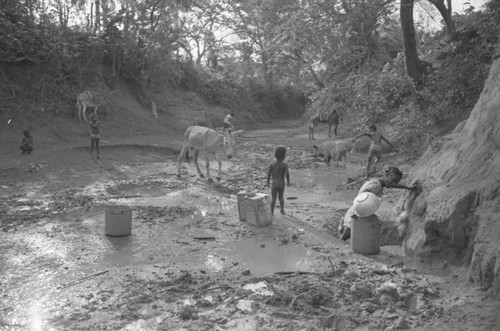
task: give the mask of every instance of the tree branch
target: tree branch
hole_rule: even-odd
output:
[[[15,89],[12,86],[6,76],[4,72],[2,67],[0,67],[0,73],[2,77],[5,81],[10,89],[12,93],[12,96],[15,97],[16,97]]]
[[[441,15],[445,23],[447,31],[447,34],[450,39],[453,39],[455,35],[455,25],[453,20],[451,16],[452,12],[452,5],[451,0],[447,0],[447,7],[444,3],[444,0],[427,0],[431,3],[437,8]]]

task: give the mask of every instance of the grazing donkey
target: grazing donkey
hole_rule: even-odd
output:
[[[345,139],[341,140],[329,140],[322,143],[318,145],[313,145],[314,152],[313,157],[316,158],[322,158],[327,165],[330,165],[330,161],[333,160],[338,162],[343,160],[343,168],[346,168],[347,154],[351,151],[353,147],[353,143],[351,139]]]
[[[84,121],[87,121],[86,112],[87,108],[94,108],[94,114],[97,115],[98,107],[105,103],[104,99],[99,93],[95,91],[91,91],[87,90],[78,95],[77,100],[76,106],[78,110],[78,115],[80,122],[83,114]]]
[[[199,126],[189,126],[184,135],[184,140],[182,149],[178,159],[178,177],[181,177],[180,173],[181,169],[181,162],[184,156],[189,164],[189,149],[194,151],[193,159],[199,176],[203,178],[204,176],[199,167],[197,162],[199,151],[206,152],[206,164],[207,176],[210,180],[209,167],[209,155],[212,154],[216,157],[218,164],[218,173],[217,180],[221,181],[221,174],[222,154],[225,154],[228,159],[232,159],[233,147],[235,144],[235,136],[242,132],[241,130],[233,132],[229,130],[222,132],[218,132],[210,128]]]
[[[314,135],[314,127],[321,123],[325,123],[328,124],[329,128],[328,137],[331,138],[331,130],[333,125],[334,127],[334,131],[335,137],[337,134],[337,128],[339,124],[340,120],[340,115],[339,113],[335,108],[328,116],[327,118],[321,118],[320,114],[320,110],[314,115],[311,117],[309,125],[309,139],[314,140],[315,140]]]

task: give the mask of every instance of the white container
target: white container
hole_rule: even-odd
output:
[[[106,235],[111,236],[126,236],[131,234],[132,220],[132,209],[128,206],[118,205],[116,206],[107,206],[105,213],[105,231]]]
[[[247,194],[247,192],[245,191],[241,191],[237,193],[237,200],[238,206],[239,220],[242,221],[246,221],[246,207],[245,202],[244,200]]]
[[[265,194],[259,193],[254,196],[250,197],[245,197],[244,200],[246,219],[247,223],[253,226],[259,227],[263,227],[272,224],[272,219],[270,211],[270,203],[269,196]]]
[[[369,192],[363,192],[358,194],[355,198],[353,202],[353,209],[355,214],[360,217],[367,217],[374,214],[377,211],[381,204],[381,200],[376,194]]]
[[[381,222],[375,214],[367,217],[359,217],[351,219],[351,238],[350,240],[351,250],[355,253],[368,255],[380,253],[380,244]]]

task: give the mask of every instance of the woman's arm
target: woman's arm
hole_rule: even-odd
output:
[[[405,185],[397,184],[392,186],[391,187],[391,188],[395,188],[404,189],[413,190],[414,188],[415,187],[410,187]]]

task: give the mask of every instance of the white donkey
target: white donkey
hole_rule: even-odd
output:
[[[233,148],[235,144],[235,137],[242,132],[241,130],[233,132],[229,131],[219,132],[209,128],[200,126],[189,126],[184,135],[184,140],[182,149],[178,159],[178,178],[180,175],[182,158],[185,156],[189,164],[189,151],[191,148],[194,152],[193,158],[199,176],[203,178],[204,176],[199,167],[197,162],[199,151],[206,152],[206,165],[207,177],[210,178],[209,169],[209,154],[215,155],[218,163],[218,175],[216,178],[219,182],[221,179],[221,174],[222,156],[223,152],[229,160],[233,155]]]
[[[84,121],[87,121],[86,112],[87,108],[94,108],[94,114],[97,115],[98,107],[102,105],[106,102],[103,97],[99,93],[95,91],[91,91],[87,90],[78,95],[77,100],[76,106],[78,110],[78,115],[80,122],[83,114]]]

